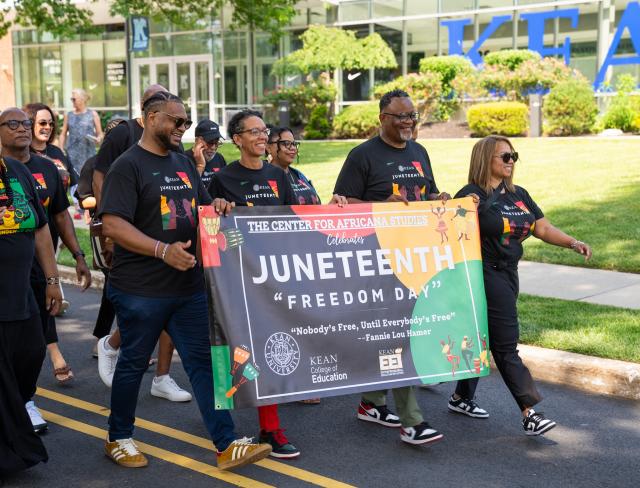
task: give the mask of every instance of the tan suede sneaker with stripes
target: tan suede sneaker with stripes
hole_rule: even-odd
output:
[[[136,468],[148,466],[148,459],[142,454],[132,438],[127,439],[119,439],[111,442],[107,439],[104,446],[105,455],[115,462],[118,465],[129,468]]]
[[[252,463],[256,462],[268,456],[272,449],[271,445],[264,443],[254,443],[252,438],[243,437],[245,438],[235,440],[222,452],[218,451],[217,456],[217,465],[219,469],[226,470],[240,467]]]

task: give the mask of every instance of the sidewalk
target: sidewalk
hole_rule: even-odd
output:
[[[640,310],[640,274],[625,273],[524,261],[519,263],[520,279],[520,291],[527,294],[607,305]],[[521,345],[519,349],[522,358],[534,377],[539,380],[571,386],[590,393],[610,395],[640,401],[640,364],[599,358],[557,350]],[[59,265],[61,275],[66,282],[75,283],[75,269]],[[93,271],[93,287],[101,289],[104,281],[102,273]]]
[[[634,309],[640,309],[640,274],[625,273],[560,265],[521,261],[519,265],[520,291],[522,293],[540,296]]]

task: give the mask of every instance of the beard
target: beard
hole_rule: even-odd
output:
[[[163,145],[165,149],[172,151],[176,151],[179,150],[179,144],[173,144],[168,134],[158,134],[157,137],[158,141]]]

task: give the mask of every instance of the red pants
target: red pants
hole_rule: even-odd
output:
[[[277,404],[272,405],[262,406],[257,408],[259,417],[259,421],[260,429],[265,431],[270,432],[274,431],[280,428],[280,424],[278,415]]]

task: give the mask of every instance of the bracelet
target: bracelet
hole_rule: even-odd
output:
[[[46,280],[47,285],[59,285],[60,283],[60,277],[56,277],[48,277]]]
[[[162,261],[165,261],[165,257],[168,249],[169,248],[169,244],[165,244],[165,246],[162,251],[161,256]]]
[[[159,258],[158,257],[157,253],[160,242],[158,239],[155,244],[154,251],[154,257],[157,258]]]
[[[84,258],[86,257],[85,253],[81,250],[79,250],[72,253],[72,256],[76,261],[80,256]]]
[[[580,245],[584,245],[585,243],[581,241],[574,239],[571,243],[569,247],[573,250],[576,250],[577,246]]]

